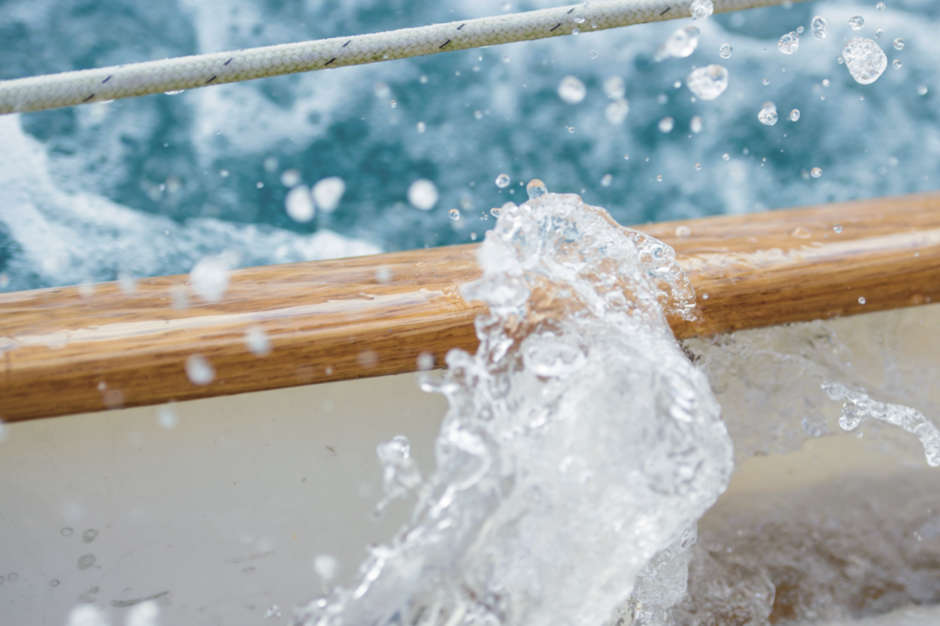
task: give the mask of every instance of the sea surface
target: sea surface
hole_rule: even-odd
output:
[[[200,259],[225,252],[235,265],[267,264],[475,241],[494,223],[489,209],[524,197],[524,181],[539,176],[552,191],[581,193],[588,203],[604,206],[623,224],[727,213],[741,213],[934,189],[940,186],[940,80],[938,76],[940,5],[932,0],[889,0],[883,9],[869,1],[808,2],[723,15],[695,22],[702,35],[691,56],[655,61],[657,50],[685,20],[375,64],[0,118],[0,290],[10,290],[188,272]],[[175,0],[147,3],[124,0],[1,0],[0,5],[0,79],[262,45],[383,30],[553,6],[558,0],[324,1]],[[870,37],[887,53],[888,68],[874,84],[860,85],[837,59],[851,37]],[[695,100],[684,82],[692,68],[720,63],[729,73],[727,91],[712,101]],[[338,178],[308,221],[298,221],[286,210],[294,187],[294,217],[311,207],[297,198],[325,178]],[[409,189],[418,179],[432,183],[438,197],[429,211],[409,203]],[[781,53],[777,40],[802,26],[795,53]],[[622,94],[630,110],[622,122],[605,111]],[[768,101],[778,109],[778,123],[765,126],[757,115]],[[817,14],[829,21],[826,39],[815,38],[810,22]],[[567,76],[584,85],[584,96],[561,89]],[[849,23],[857,15],[865,21],[856,31]],[[502,173],[511,181],[503,188],[495,183]]]

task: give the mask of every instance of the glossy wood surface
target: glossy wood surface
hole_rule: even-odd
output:
[[[115,283],[100,284],[89,294],[73,287],[0,294],[0,420],[12,421],[411,371],[420,353],[431,352],[439,365],[450,348],[476,349],[473,320],[482,308],[461,298],[457,286],[478,276],[474,246],[465,245],[328,261],[261,267],[236,271],[221,303],[206,303],[190,292],[188,308],[172,308],[174,290],[186,289],[187,275],[140,280],[134,293],[124,294]],[[670,320],[676,335],[686,337],[923,304],[940,299],[940,192],[811,208],[647,225],[638,228],[673,245],[696,290],[700,312],[699,321]],[[211,384],[194,385],[186,375],[185,362],[192,354],[204,357],[216,372]],[[259,357],[248,348],[246,332],[260,328],[271,343],[271,353]]]

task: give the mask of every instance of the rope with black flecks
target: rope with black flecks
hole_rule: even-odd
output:
[[[300,72],[328,69],[439,53],[613,28],[690,16],[689,0],[593,0],[581,4],[390,31],[215,53],[0,81],[0,114],[34,111],[207,86]],[[783,4],[789,0],[714,0],[714,12],[725,12],[757,7]]]

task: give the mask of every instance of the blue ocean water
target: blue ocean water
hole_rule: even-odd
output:
[[[940,186],[940,131],[938,66],[940,6],[931,0],[888,0],[885,11],[868,0],[809,2],[716,16],[704,22],[698,50],[687,58],[653,61],[657,49],[685,20],[196,90],[177,95],[159,95],[0,119],[0,288],[7,290],[184,272],[205,256],[229,251],[244,266],[467,242],[479,237],[492,224],[489,209],[524,196],[523,181],[539,176],[554,191],[573,191],[606,208],[623,224],[724,213],[738,213],[931,189]],[[5,78],[386,29],[553,6],[557,0],[449,0],[440,3],[397,0],[252,1],[242,0],[101,1],[1,0],[0,5],[0,78]],[[305,223],[294,222],[284,209],[291,169],[309,186],[326,177],[341,177],[347,187],[337,208]],[[846,40],[853,35],[874,38],[889,56],[888,69],[872,86],[857,84],[837,59]],[[694,101],[684,82],[691,68],[717,62],[729,69],[729,89],[715,101]],[[623,79],[630,112],[621,125],[607,121],[604,82],[613,76]],[[440,198],[429,212],[409,205],[407,189],[418,178],[435,184]],[[587,97],[574,105],[558,97],[558,84],[569,74],[584,82]],[[777,38],[800,26],[805,28],[795,55],[778,52]],[[780,119],[774,127],[761,124],[756,114],[767,101],[776,103]],[[814,14],[829,20],[829,37],[817,40],[809,29]],[[506,189],[493,183],[502,172],[512,177]],[[847,21],[858,14],[866,23],[856,32]],[[724,42],[734,48],[730,59],[718,55]],[[666,117],[674,119],[671,133],[659,129]],[[689,130],[695,116],[701,117],[701,132]],[[799,122],[788,119],[799,108]]]

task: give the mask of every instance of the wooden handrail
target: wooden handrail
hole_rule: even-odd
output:
[[[430,352],[439,364],[450,348],[476,349],[473,320],[482,308],[461,298],[457,286],[479,276],[473,244],[338,260],[260,267],[235,271],[222,303],[208,304],[195,297],[184,311],[171,308],[171,292],[187,281],[186,275],[139,280],[135,293],[125,294],[113,283],[97,285],[90,297],[74,287],[0,294],[0,419],[8,422],[126,406],[134,406],[345,379],[414,371],[419,353]],[[679,338],[929,303],[940,296],[940,192],[792,210],[645,225],[639,229],[673,245],[696,290],[701,317],[695,322],[669,320]],[[216,373],[208,385],[192,384],[183,364],[193,353],[205,357]],[[260,328],[271,343],[270,355],[256,356],[245,342],[246,331]]]

